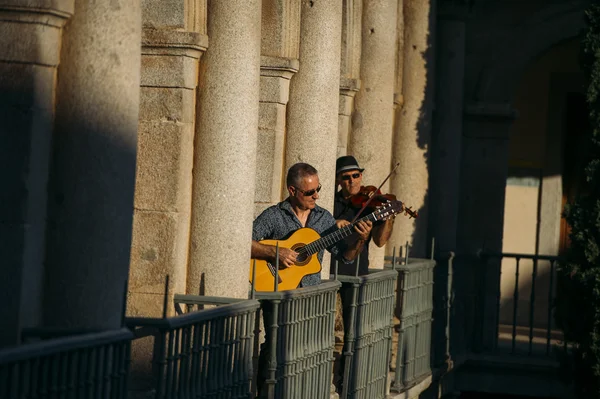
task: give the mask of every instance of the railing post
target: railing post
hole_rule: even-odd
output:
[[[278,311],[280,300],[275,298],[272,302],[272,313],[270,329],[270,354],[269,352],[270,358],[268,364],[269,377],[265,382],[267,386],[267,399],[275,399],[276,378],[277,362],[277,344],[278,322]],[[277,286],[277,276],[275,282]]]
[[[344,338],[344,347],[343,354],[344,358],[343,377],[343,387],[340,399],[344,399],[348,398],[348,390],[350,378],[351,364],[354,351],[356,320],[357,297],[359,286],[358,282],[351,285],[351,292],[350,313],[348,319],[348,325],[347,332]]]

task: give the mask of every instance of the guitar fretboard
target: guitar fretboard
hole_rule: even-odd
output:
[[[374,213],[371,213],[355,222],[337,230],[301,248],[298,252],[309,256],[332,246],[341,240],[351,235],[354,231],[354,226],[361,221],[370,221],[374,222],[378,220]]]

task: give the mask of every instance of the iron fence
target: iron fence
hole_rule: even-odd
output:
[[[495,335],[494,350],[507,350],[513,354],[525,354],[530,356],[541,355],[552,356],[552,346],[564,340],[560,331],[553,326],[553,314],[555,295],[556,270],[560,258],[556,256],[508,253],[499,253],[484,251],[479,254],[487,273],[497,273],[498,284],[494,293],[495,297]]]
[[[0,351],[0,399],[28,398],[98,398],[123,399],[127,397],[127,381],[130,351],[130,345],[133,335],[127,328],[120,330],[101,332],[57,338],[6,349]]]
[[[136,338],[154,337],[153,364],[154,398],[159,399],[202,398],[252,398],[251,386],[253,375],[254,331],[256,327],[257,312],[260,306],[259,301],[195,296],[190,297],[175,295],[176,307],[180,314],[183,310],[177,304],[186,303],[190,311],[190,300],[202,306],[207,304],[220,306],[162,318],[126,318],[126,324],[135,331]]]
[[[429,259],[410,258],[406,257],[403,263],[395,267],[395,257],[386,257],[386,260],[391,260],[393,264],[385,264],[386,268],[394,268],[398,271],[396,313],[399,322],[396,328],[398,336],[395,357],[396,358],[394,379],[392,383],[392,391],[401,392],[416,384],[424,377],[431,374],[432,315],[433,309],[433,289],[435,260]]]
[[[260,397],[283,399],[290,398],[329,398],[330,394],[332,377],[334,341],[334,328],[336,305],[336,294],[341,284],[337,281],[325,281],[319,285],[292,290],[273,292],[256,292],[256,298],[260,300],[265,322],[265,342],[261,348],[259,372],[264,370],[264,374],[258,378],[263,381]]]
[[[343,369],[343,388],[341,398],[352,398],[377,399],[386,397],[392,341],[393,317],[395,298],[395,289],[398,272],[394,270],[369,270],[369,274],[362,276],[338,276],[338,280],[343,283],[340,291],[343,307],[344,330]]]

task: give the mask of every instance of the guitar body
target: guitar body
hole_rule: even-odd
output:
[[[287,268],[280,268],[278,274],[279,278],[278,291],[297,289],[301,281],[304,276],[317,273],[321,271],[321,264],[318,259],[317,254],[313,254],[304,259],[299,257],[295,265]],[[252,282],[253,265],[256,260],[255,291],[268,291],[273,292],[275,279],[275,265],[263,260],[251,259],[250,266],[250,282]],[[287,248],[296,250],[319,239],[320,235],[314,230],[310,228],[301,228],[293,233],[287,240],[263,240],[258,243],[275,246],[278,242],[280,248]]]

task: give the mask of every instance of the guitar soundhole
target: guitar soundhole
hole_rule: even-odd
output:
[[[295,264],[297,266],[303,266],[309,263],[311,256],[306,254],[299,250],[305,246],[301,244],[299,244],[294,246],[290,249],[292,249],[299,253],[298,254]]]

